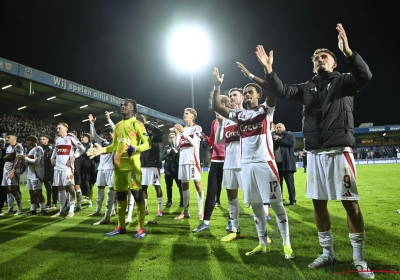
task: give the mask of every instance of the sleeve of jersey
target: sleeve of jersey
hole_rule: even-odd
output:
[[[16,157],[18,157],[24,154],[24,150],[22,146],[18,144],[17,146],[16,144],[15,151]]]
[[[115,125],[111,119],[111,117],[108,121],[108,122],[113,130],[115,129]]]
[[[71,137],[71,141],[76,148],[74,151],[74,157],[76,158],[80,156],[81,155],[86,152],[86,150],[82,143],[76,138],[75,137]]]
[[[94,124],[92,123],[90,123],[90,134],[93,135],[94,139],[95,139],[96,143],[101,144],[105,141],[105,139],[100,137],[96,132],[94,128]]]
[[[135,127],[141,141],[141,144],[136,147],[136,151],[138,152],[142,152],[150,149],[151,147],[151,143],[148,136],[146,131],[144,125],[138,122],[136,122],[135,125]]]
[[[276,107],[272,107],[268,106],[266,102],[265,102],[261,105],[264,110],[264,111],[271,122],[273,121],[273,116],[275,108]]]
[[[211,130],[210,137],[207,138],[207,142],[210,147],[214,146],[216,141],[215,142],[216,135],[214,127],[215,127],[215,119],[211,124]]]
[[[223,123],[218,122],[218,126],[217,128],[215,140],[217,144],[222,144],[224,139],[224,129],[226,121],[226,119],[224,119]]]

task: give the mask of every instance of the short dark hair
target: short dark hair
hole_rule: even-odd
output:
[[[109,127],[107,127],[104,131],[104,133],[110,133],[111,132],[112,133],[113,132],[113,128]]]
[[[49,139],[49,136],[45,134],[43,134],[39,137],[44,137],[48,139]]]
[[[314,58],[318,53],[325,52],[332,56],[335,62],[337,62],[337,58],[335,54],[333,52],[326,48],[320,48],[316,50],[315,50],[311,58],[312,62],[314,59]]]
[[[231,92],[236,91],[240,92],[243,96],[243,89],[241,88],[231,88],[228,93],[228,96]]]
[[[38,138],[37,137],[33,135],[29,135],[26,139],[26,141],[30,141],[36,144],[38,142]]]
[[[70,131],[69,130],[69,134],[71,134],[76,137],[77,136],[77,132],[74,130]]]
[[[124,99],[133,105],[133,114],[136,115],[137,113],[137,102],[135,100],[128,98]]]
[[[262,89],[258,84],[254,83],[250,83],[246,84],[244,88],[251,86],[254,86],[252,87],[256,88],[256,92],[260,94],[261,97],[262,95]]]
[[[87,137],[90,142],[91,137],[90,134],[86,133],[84,133],[80,136],[83,137]]]
[[[9,136],[13,136],[17,137],[17,134],[15,132],[11,131],[9,132],[7,132],[6,135]]]

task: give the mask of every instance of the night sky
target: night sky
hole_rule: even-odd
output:
[[[313,76],[310,57],[316,48],[327,47],[338,55],[338,72],[348,72],[343,55],[337,47],[336,23],[342,23],[346,31],[351,49],[358,52],[368,64],[374,76],[369,84],[355,97],[355,127],[365,122],[372,122],[376,125],[400,124],[398,88],[395,84],[399,78],[399,41],[400,14],[394,4],[388,4],[389,1],[313,1],[299,0],[254,1],[250,0],[236,1],[171,1],[167,0],[127,1],[30,1],[2,0],[0,4],[0,57],[5,58],[122,98],[127,97],[135,99],[138,103],[180,118],[184,108],[191,106],[190,73],[178,70],[167,57],[167,38],[174,26],[185,24],[198,24],[208,30],[212,46],[211,60],[200,69],[194,72],[195,107],[199,116],[197,121],[208,134],[211,121],[216,116],[208,108],[208,99],[212,86],[212,72],[214,65],[226,76],[221,90],[227,90],[232,87],[242,87],[249,82],[238,69],[235,62],[240,60],[254,75],[263,76],[263,71],[254,54],[257,44],[263,45],[267,51],[274,50],[274,69],[284,83],[303,83]],[[301,131],[301,104],[293,101],[278,100],[274,122],[283,122],[288,130]]]

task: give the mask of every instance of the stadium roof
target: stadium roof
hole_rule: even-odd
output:
[[[6,114],[21,115],[28,118],[35,118],[43,120],[50,123],[54,123],[62,121],[67,123],[74,128],[81,128],[88,130],[88,122],[82,122],[88,119],[88,115],[91,114],[98,119],[96,123],[101,123],[96,128],[100,129],[106,124],[105,111],[117,113],[120,105],[123,99],[67,80],[0,57],[0,88],[1,112]],[[160,125],[171,126],[176,123],[184,124],[183,120],[163,113],[138,104],[138,112],[147,116],[149,120],[155,121]],[[121,119],[119,114],[110,116],[116,122]]]

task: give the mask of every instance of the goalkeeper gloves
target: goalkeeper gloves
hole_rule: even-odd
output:
[[[88,149],[86,153],[89,158],[91,159],[103,153],[104,149],[102,146],[96,143],[95,142],[95,147],[93,148]]]
[[[136,148],[130,145],[129,146],[126,151],[127,152],[127,156],[129,159],[132,155],[133,154],[135,153],[136,149]]]

